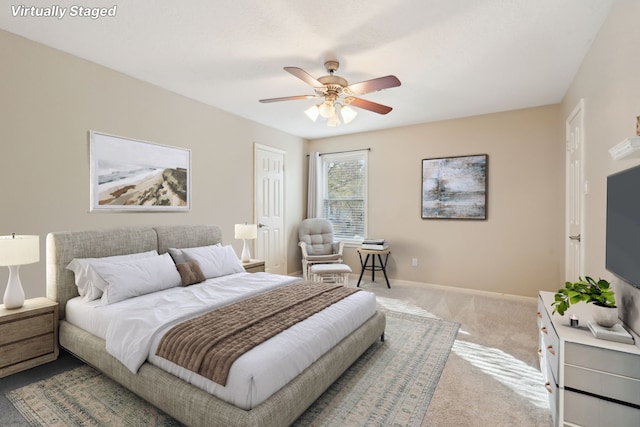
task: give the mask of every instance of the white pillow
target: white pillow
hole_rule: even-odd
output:
[[[120,262],[135,259],[157,256],[158,254],[156,250],[146,252],[99,258],[77,258],[72,260],[66,268],[74,272],[75,279],[75,283],[78,288],[79,295],[86,301],[91,301],[101,297],[107,283],[88,266],[97,263],[105,263]]]
[[[199,247],[185,248],[180,249],[176,248],[168,248],[168,251],[171,256],[176,264],[188,262],[185,251],[197,250],[202,248],[213,247],[211,246],[219,247],[223,246],[219,243],[214,245],[208,246]]]
[[[102,297],[102,302],[106,304],[114,303],[138,296],[182,285],[180,275],[170,255],[166,253],[158,256],[136,259],[115,263],[96,263],[91,266],[104,280],[107,284]]]
[[[209,246],[181,249],[182,253],[187,261],[194,261],[198,263],[205,277],[208,279],[245,271],[241,263],[233,249],[230,245],[225,246],[217,245]]]

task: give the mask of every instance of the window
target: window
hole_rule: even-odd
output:
[[[366,235],[367,156],[368,151],[328,154],[322,154],[321,159],[322,180],[321,180],[322,216],[333,223],[335,239],[347,242],[360,243]]]

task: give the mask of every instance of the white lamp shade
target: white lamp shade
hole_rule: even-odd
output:
[[[335,108],[332,102],[328,100],[324,102],[318,107],[320,116],[324,117],[325,118],[329,118],[335,114]]]
[[[316,122],[319,115],[319,110],[317,105],[314,105],[303,112],[314,122]]]
[[[357,112],[349,106],[346,105],[341,108],[341,113],[343,120],[345,124],[349,123],[357,116]]]
[[[338,115],[336,111],[331,117],[330,116],[327,122],[327,126],[331,127],[335,127],[339,125],[340,125],[340,120]]]
[[[256,224],[235,224],[235,239],[257,239],[257,228]]]
[[[35,235],[13,235],[9,236],[0,236],[0,266],[14,266],[35,263],[39,261],[40,250],[39,249],[39,236]]]

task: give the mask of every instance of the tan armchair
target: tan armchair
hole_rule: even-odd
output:
[[[312,218],[303,220],[298,229],[299,239],[299,245],[302,251],[302,267],[303,277],[306,281],[309,276],[309,268],[314,264],[342,263],[344,242],[334,242],[333,226],[329,220],[317,218]]]

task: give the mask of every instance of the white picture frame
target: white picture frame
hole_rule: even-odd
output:
[[[89,136],[90,168],[90,211],[137,212],[170,211],[189,211],[191,207],[191,150],[111,135],[90,130]]]

